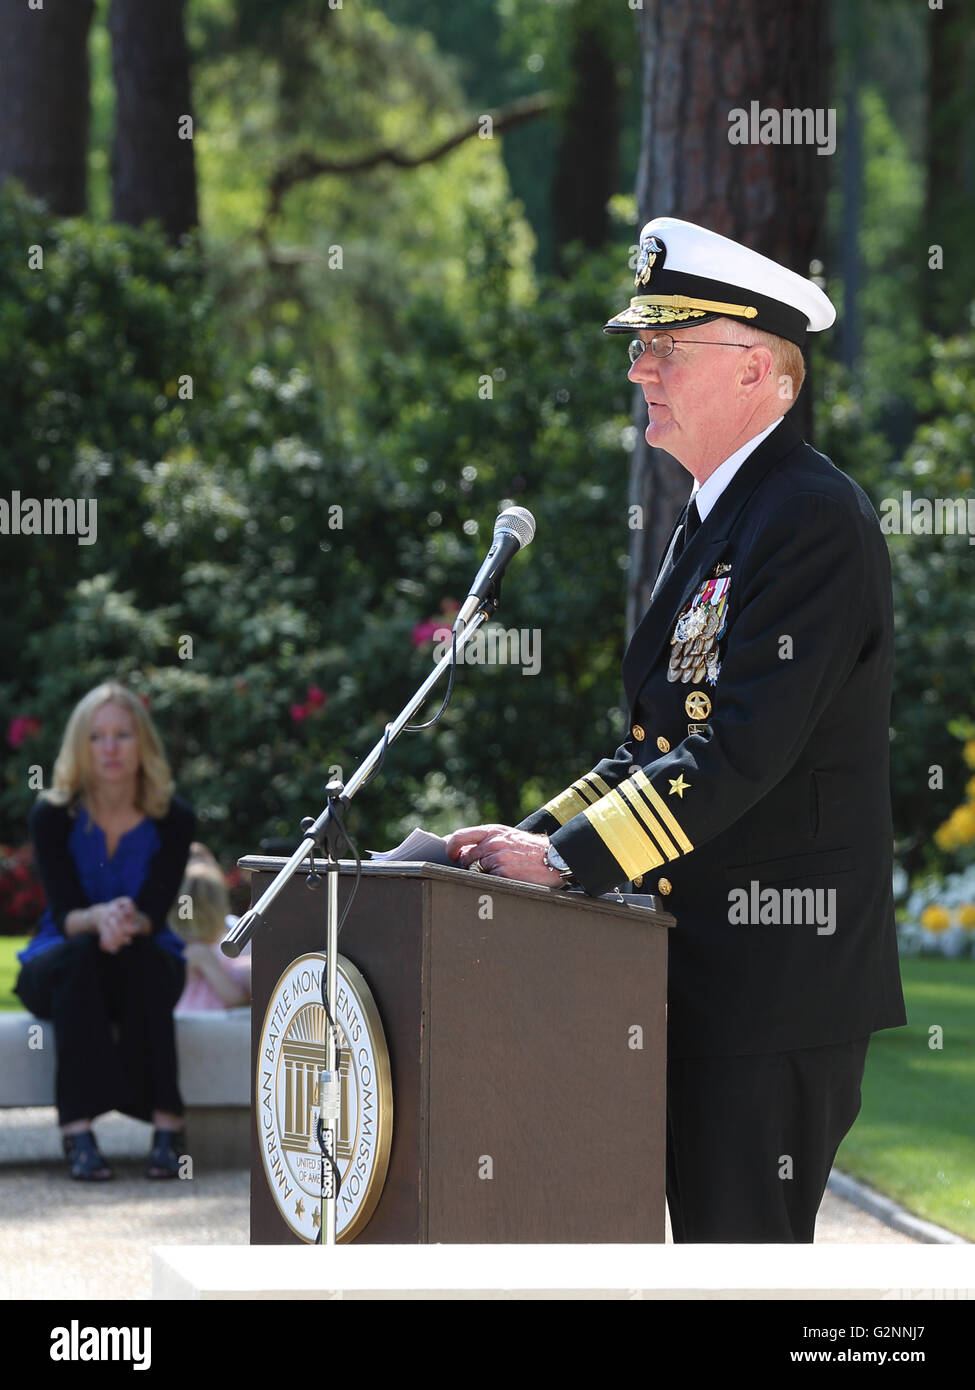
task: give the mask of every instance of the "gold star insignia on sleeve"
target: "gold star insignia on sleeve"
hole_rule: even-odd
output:
[[[677,779],[669,779],[670,789],[670,795],[676,794],[682,798],[684,790],[689,789],[690,785],[684,781],[682,772]]]

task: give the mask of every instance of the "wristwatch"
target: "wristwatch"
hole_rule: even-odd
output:
[[[554,847],[550,844],[547,848],[543,857],[543,862],[545,866],[558,872],[561,881],[560,886],[568,888],[575,883],[574,872]]]

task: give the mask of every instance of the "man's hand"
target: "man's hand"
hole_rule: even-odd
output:
[[[558,872],[545,865],[542,859],[549,845],[549,836],[535,834],[498,824],[491,824],[458,829],[446,839],[447,856],[461,867],[469,867],[479,861],[482,871],[498,876],[553,887],[559,886],[561,882]]]

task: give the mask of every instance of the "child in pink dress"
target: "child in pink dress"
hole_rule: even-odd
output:
[[[170,924],[183,940],[187,971],[184,990],[174,1009],[175,1014],[230,1008],[248,1004],[251,998],[249,945],[236,960],[223,956],[219,943],[235,919],[229,916],[229,898],[223,874],[215,858],[202,844],[194,843],[191,847],[184,878],[171,915]]]

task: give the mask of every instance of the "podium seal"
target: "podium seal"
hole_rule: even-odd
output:
[[[255,1080],[256,1116],[265,1178],[279,1211],[290,1230],[306,1242],[315,1243],[321,1228],[321,1156],[315,1136],[318,1116],[318,1076],[324,1065],[327,1018],[320,997],[326,956],[317,953],[298,956],[281,975],[270,996],[261,1031]],[[338,1066],[342,1096],[341,1117],[337,1140],[337,1160],[341,1178],[336,1211],[336,1239],[341,1242],[351,1241],[366,1226],[379,1200],[387,1172],[392,1133],[392,1089],[389,1056],[381,1020],[368,984],[355,966],[339,954],[337,961],[337,998],[332,1012],[338,1027]]]

